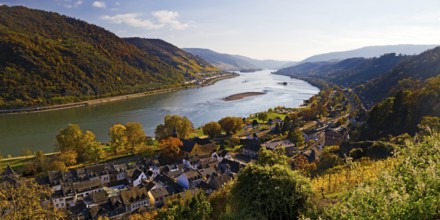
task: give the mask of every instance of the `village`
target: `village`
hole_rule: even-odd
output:
[[[100,215],[113,219],[122,219],[131,213],[159,208],[174,200],[179,199],[187,200],[200,193],[207,195],[221,188],[236,177],[242,168],[256,160],[261,149],[274,150],[281,149],[288,157],[304,156],[310,164],[319,161],[321,153],[326,146],[339,146],[343,142],[349,140],[349,125],[356,123],[358,119],[351,117],[355,105],[348,91],[338,91],[334,90],[325,94],[327,98],[320,97],[317,103],[324,101],[328,107],[334,96],[339,95],[336,103],[325,112],[326,117],[315,120],[287,120],[280,117],[258,120],[258,114],[252,115],[244,122],[244,127],[234,136],[225,136],[214,138],[203,137],[180,138],[181,143],[180,150],[183,159],[165,163],[161,162],[157,154],[149,158],[138,155],[134,155],[102,163],[61,171],[47,171],[47,175],[37,178],[38,184],[51,186],[53,193],[49,200],[55,208],[65,210],[69,219],[97,219]],[[282,107],[269,110],[274,115],[290,115],[294,112],[304,118],[308,117],[301,111],[312,103],[316,104],[316,99],[306,100],[303,106],[297,109],[290,109]],[[303,126],[298,127],[303,139],[301,144],[292,142],[287,136],[282,134],[285,127],[293,126],[292,123],[297,123]],[[8,165],[3,175],[2,179],[11,182],[21,177]],[[175,130],[172,135],[175,139],[180,137]],[[296,165],[292,162],[292,168]]]

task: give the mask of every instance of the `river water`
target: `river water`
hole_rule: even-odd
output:
[[[185,90],[136,98],[89,106],[61,110],[13,115],[0,115],[0,152],[4,157],[8,154],[15,156],[20,155],[23,149],[42,150],[47,153],[56,150],[56,134],[70,123],[79,124],[83,130],[90,130],[95,133],[98,141],[109,141],[108,130],[115,123],[141,122],[148,136],[154,136],[154,128],[163,121],[164,116],[168,114],[176,114],[189,117],[196,128],[210,121],[216,121],[226,116],[238,116],[243,117],[278,106],[295,107],[301,104],[305,100],[318,93],[319,89],[301,80],[294,79],[284,76],[271,74],[269,69],[251,73],[242,73],[237,77],[220,81],[211,86]],[[233,101],[223,101],[224,97],[243,92],[265,92],[266,94]],[[282,85],[284,81],[288,85]]]

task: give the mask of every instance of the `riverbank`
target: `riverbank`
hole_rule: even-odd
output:
[[[247,97],[260,95],[267,94],[263,92],[244,92],[246,93],[242,93],[236,94],[223,98],[223,100],[228,101],[230,101],[242,99]]]
[[[233,73],[228,73],[218,77],[209,79],[205,81],[201,84],[193,84],[174,88],[155,90],[146,92],[131,94],[117,96],[104,98],[95,99],[84,101],[57,105],[36,107],[21,108],[17,109],[0,110],[0,115],[22,114],[26,113],[30,113],[52,111],[80,107],[105,103],[122,100],[141,97],[159,94],[179,91],[185,89],[189,89],[199,87],[203,87],[212,85],[219,81],[232,78],[239,76],[239,74]]]

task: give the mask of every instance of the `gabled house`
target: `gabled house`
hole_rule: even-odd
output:
[[[157,188],[150,191],[151,194],[153,198],[153,204],[156,206],[154,207],[159,207],[163,205],[163,203],[164,199],[170,195],[166,188],[164,187],[160,188]]]
[[[73,183],[73,188],[77,199],[82,199],[87,196],[91,194],[91,193],[103,191],[103,186],[100,179],[93,179],[95,180],[90,180],[82,182]]]
[[[346,130],[342,128],[338,128],[340,129],[327,129],[325,132],[325,146],[337,145],[339,146],[345,138],[347,134]]]
[[[186,139],[181,139],[181,140],[183,144],[181,147],[181,149],[185,157],[188,158],[195,156],[203,156],[210,155],[217,150],[217,146],[216,145],[212,140],[208,139],[203,139],[196,137],[196,138],[185,140]]]
[[[147,177],[145,173],[139,169],[135,169],[132,174],[131,178],[133,186],[134,187],[138,186],[142,181],[142,179],[146,179]]]
[[[132,212],[142,207],[148,207],[154,204],[154,199],[150,193],[149,193],[145,187],[133,187],[133,188],[121,192],[120,196],[123,203],[127,212]]]
[[[224,159],[219,163],[217,167],[217,171],[221,173],[238,173],[243,166],[244,168],[244,165],[240,164],[240,162],[234,160]]]
[[[258,154],[258,152],[261,148],[261,143],[260,145],[259,141],[251,139],[245,139],[247,140],[243,140],[239,141],[244,145],[243,148],[243,155],[249,156],[251,158],[257,158]]]

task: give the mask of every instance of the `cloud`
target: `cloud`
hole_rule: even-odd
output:
[[[139,18],[140,14],[136,13],[128,13],[126,14],[118,14],[114,16],[102,16],[101,19],[117,24],[125,24],[133,27],[149,29],[150,30],[156,30],[161,28],[164,26],[161,24],[154,24],[152,21],[148,20],[143,20]]]
[[[157,11],[153,12],[153,16],[156,17],[159,22],[160,23],[164,24],[168,24],[171,28],[172,29],[185,29],[189,27],[189,25],[187,24],[182,23],[177,19],[179,15],[178,16],[178,12],[172,11],[160,10],[162,11]]]
[[[83,4],[83,1],[81,0],[74,1],[70,0],[65,0],[64,5],[64,7],[69,8],[76,8]]]
[[[101,1],[94,1],[92,4],[93,7],[100,8],[106,8],[106,6],[105,2]]]
[[[114,16],[102,16],[101,19],[117,24],[125,24],[134,27],[142,28],[150,30],[157,30],[168,26],[172,30],[180,30],[185,29],[189,27],[189,25],[181,22],[178,20],[179,12],[163,10],[160,11],[156,11],[152,12],[153,17],[155,18],[156,22],[146,19],[139,18],[143,15],[142,14],[136,13],[117,14]]]

